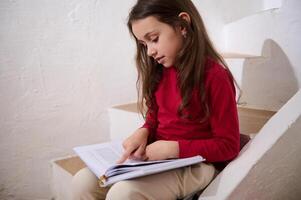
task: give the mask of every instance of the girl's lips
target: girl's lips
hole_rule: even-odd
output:
[[[156,58],[156,60],[157,62],[161,64],[162,64],[162,63],[164,56],[160,56],[162,57]]]

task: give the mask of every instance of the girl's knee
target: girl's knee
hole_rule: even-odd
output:
[[[97,188],[98,184],[96,176],[87,168],[84,168],[80,170],[73,176],[72,181],[72,186],[71,184],[72,189],[72,192],[74,199],[81,199],[82,196],[89,195],[89,193],[92,194]]]
[[[140,188],[139,190],[139,185],[137,188],[137,184],[134,183],[134,181],[121,181],[116,183],[112,186],[107,194],[106,200],[122,200],[126,199],[137,200],[141,200],[146,199],[141,192]]]

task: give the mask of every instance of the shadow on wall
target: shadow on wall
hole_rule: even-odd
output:
[[[276,42],[270,39],[269,39],[264,42],[262,50],[262,57],[258,58],[248,59],[244,62],[242,77],[242,81],[241,88],[243,92],[240,102],[257,108],[262,109],[276,111],[280,109],[298,90],[298,82],[292,67],[288,58],[286,54]]]

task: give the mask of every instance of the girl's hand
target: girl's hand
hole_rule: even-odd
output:
[[[160,160],[174,158],[178,158],[179,156],[179,146],[177,141],[170,141],[160,140],[148,145],[146,148],[146,153],[145,153],[148,160]]]
[[[144,128],[140,128],[137,130],[129,137],[123,142],[124,152],[122,156],[117,162],[118,164],[122,163],[129,158],[139,160],[146,160],[145,153],[145,148],[147,144],[149,133],[148,129]]]

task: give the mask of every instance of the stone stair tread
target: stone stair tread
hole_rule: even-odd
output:
[[[65,170],[72,175],[72,176],[76,174],[76,172],[85,167],[87,167],[86,166],[82,160],[77,156],[74,156],[70,157],[55,161],[56,164]]]
[[[222,52],[221,55],[224,59],[240,59],[255,58],[264,58],[263,56],[259,55],[254,55],[241,53],[233,52]]]
[[[130,103],[126,104],[118,105],[111,108],[115,109],[118,109],[131,112],[138,113],[138,110],[137,103]]]
[[[241,133],[247,134],[251,134],[258,133],[260,130],[266,123],[276,112],[274,111],[264,110],[238,106],[238,113],[240,128]]]

